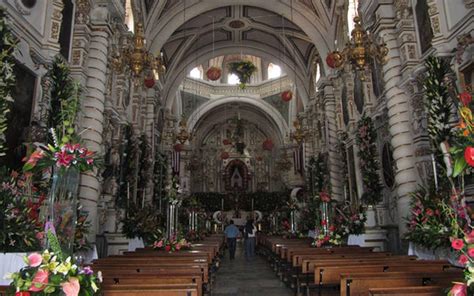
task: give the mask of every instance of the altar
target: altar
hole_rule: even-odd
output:
[[[240,226],[241,226],[245,225],[248,219],[253,219],[255,223],[256,222],[260,222],[263,217],[263,216],[262,212],[258,211],[238,211],[238,215],[237,216],[235,211],[216,211],[213,215],[214,221],[220,224],[227,224],[232,220],[233,220],[235,225]]]

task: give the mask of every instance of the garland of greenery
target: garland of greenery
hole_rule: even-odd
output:
[[[72,77],[68,63],[59,55],[55,57],[55,58],[50,69],[47,74],[48,79],[50,83],[50,107],[47,122],[49,127],[55,129],[57,139],[63,144],[71,141],[72,140],[77,142],[79,137],[76,134],[76,118],[79,108],[79,97],[81,90],[80,86]],[[50,139],[51,144],[53,139]]]
[[[124,132],[121,161],[120,180],[119,182],[120,186],[119,193],[117,197],[117,205],[121,208],[126,208],[128,203],[130,203],[130,201],[127,202],[127,198],[133,201],[135,195],[134,195],[137,183],[137,173],[139,146],[134,135],[133,129],[129,124],[125,128]]]
[[[154,196],[153,201],[154,199],[155,204],[159,204],[159,201],[163,199],[166,195],[165,188],[166,185],[167,169],[168,168],[166,155],[157,150],[155,153],[155,159],[153,172],[154,180]]]
[[[257,69],[257,68],[252,62],[248,61],[240,61],[238,62],[232,62],[228,63],[228,67],[230,72],[238,76],[240,83],[239,85],[241,89],[245,88],[247,83],[249,82],[252,75]]]
[[[138,182],[138,190],[143,192],[146,188],[149,177],[151,165],[151,147],[149,144],[146,134],[142,134],[139,139],[140,145],[140,154]]]
[[[0,83],[0,156],[5,156],[6,145],[5,133],[7,129],[7,116],[10,110],[10,106],[13,101],[11,94],[12,91],[15,86],[15,76],[13,71],[14,63],[13,52],[16,45],[16,41],[7,24],[6,17],[4,9],[0,9]]]
[[[360,159],[360,168],[362,176],[362,180],[364,189],[364,193],[361,198],[363,203],[367,205],[375,205],[382,200],[382,187],[378,173],[379,169],[379,163],[377,159],[378,154],[377,151],[376,143],[375,143],[377,135],[371,118],[365,115],[358,121],[358,131],[356,137],[356,142],[359,147],[358,155]]]
[[[429,134],[432,151],[435,155],[436,163],[438,168],[438,174],[446,169],[441,170],[439,169],[444,168],[442,152],[440,149],[440,144],[446,140],[450,140],[451,136],[450,115],[453,103],[450,97],[449,91],[447,83],[449,81],[447,78],[452,72],[448,63],[444,60],[438,57],[430,56],[426,60],[426,64],[427,70],[425,78],[423,82],[423,87],[425,92],[426,108],[428,115],[428,124],[427,129]]]
[[[316,196],[320,192],[324,190],[328,191],[329,184],[328,173],[328,169],[326,161],[327,158],[320,152],[317,157],[313,156],[310,158],[308,168],[309,174],[308,178],[309,178],[308,182],[310,187],[310,191],[312,196]]]

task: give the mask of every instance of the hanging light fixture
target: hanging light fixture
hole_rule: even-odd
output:
[[[126,42],[121,49],[114,54],[112,58],[112,67],[119,72],[123,72],[129,69],[134,79],[137,78],[145,77],[144,80],[149,79],[151,74],[159,80],[159,75],[163,75],[166,71],[166,67],[163,61],[162,54],[158,57],[156,57],[151,53],[146,50],[143,26],[142,22],[135,25],[135,30],[136,30],[131,43]]]
[[[386,63],[386,57],[388,53],[388,49],[385,43],[378,44],[374,43],[371,36],[363,28],[361,24],[361,19],[358,15],[353,18],[354,24],[354,28],[351,33],[352,38],[346,45],[346,47],[341,52],[336,49],[327,56],[326,62],[330,68],[340,68],[347,62],[351,63],[357,71],[363,71],[372,60],[373,57],[382,64]]]

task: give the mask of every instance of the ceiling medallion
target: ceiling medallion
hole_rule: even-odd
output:
[[[239,29],[245,27],[245,23],[240,20],[234,20],[232,21],[228,24],[230,28],[235,29]]]

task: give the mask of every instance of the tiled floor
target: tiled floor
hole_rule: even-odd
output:
[[[293,292],[282,284],[270,268],[268,263],[258,256],[249,262],[245,261],[242,244],[238,244],[238,248],[236,254],[236,259],[232,261],[229,260],[228,252],[226,252],[226,256],[221,263],[221,267],[218,271],[213,289],[212,296],[251,296],[255,295],[262,296],[292,296]]]

